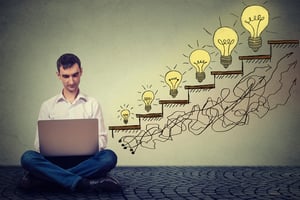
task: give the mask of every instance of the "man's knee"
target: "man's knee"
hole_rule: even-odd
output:
[[[117,156],[114,151],[107,149],[100,151],[100,155],[104,160],[105,163],[113,168],[114,167],[116,166],[117,162]]]
[[[37,155],[38,154],[37,152],[32,150],[27,150],[29,151],[24,152],[22,156],[21,157],[20,162],[21,160],[21,165],[24,169],[28,169],[33,160]]]

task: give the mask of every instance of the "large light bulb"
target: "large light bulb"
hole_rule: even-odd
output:
[[[232,63],[232,58],[231,54],[233,50],[236,46],[238,41],[238,36],[236,32],[236,31],[231,28],[227,27],[221,27],[215,31],[213,39],[215,47],[220,51],[221,55],[220,59],[220,63],[226,68]]]
[[[122,109],[120,113],[122,118],[123,118],[123,121],[126,125],[128,122],[128,120],[130,115],[130,111],[127,109],[123,109],[123,111]]]
[[[208,52],[204,50],[197,49],[192,52],[189,57],[190,64],[196,69],[196,80],[197,78],[198,82],[202,82],[205,78],[205,71],[204,73],[205,68],[209,65],[210,61],[210,56]]]
[[[248,44],[251,49],[255,52],[259,51],[258,50],[262,45],[262,40],[261,36],[260,36],[263,30],[268,26],[269,20],[269,14],[267,10],[263,7],[262,6],[252,5],[254,6],[249,6],[244,9],[241,16],[241,22],[244,28],[250,33],[250,37],[248,39]]]
[[[177,87],[178,89],[178,87],[181,82],[182,78],[182,74],[179,72],[175,70],[170,70],[172,71],[167,72],[165,76],[165,81],[168,85],[170,89],[170,94],[174,99],[177,96],[178,92]]]
[[[154,93],[150,90],[145,91],[142,95],[142,99],[145,105],[145,109],[148,113],[151,109],[151,103],[153,102],[155,94],[154,96]]]

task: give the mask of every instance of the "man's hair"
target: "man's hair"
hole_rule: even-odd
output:
[[[59,73],[61,65],[62,66],[64,70],[65,69],[72,67],[73,65],[77,63],[80,69],[81,67],[81,62],[79,58],[75,55],[70,53],[67,53],[62,55],[58,58],[57,63],[57,70]]]

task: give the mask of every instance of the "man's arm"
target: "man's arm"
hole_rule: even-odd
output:
[[[49,119],[49,116],[47,107],[45,103],[44,102],[41,106],[38,117],[38,120],[44,120]],[[37,123],[36,126],[36,132],[35,136],[34,145],[36,151],[40,152],[39,139],[38,130]]]
[[[99,150],[106,148],[107,144],[107,134],[106,127],[105,127],[103,115],[101,107],[99,103],[98,102],[95,104],[94,115],[93,117],[98,119],[98,126],[99,146]]]

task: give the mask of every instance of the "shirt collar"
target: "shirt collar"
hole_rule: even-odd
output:
[[[87,96],[79,91],[79,93],[76,98],[74,102],[78,101],[79,100],[87,101]],[[61,93],[57,95],[56,103],[62,102],[63,101],[67,101],[63,95],[62,92]]]

